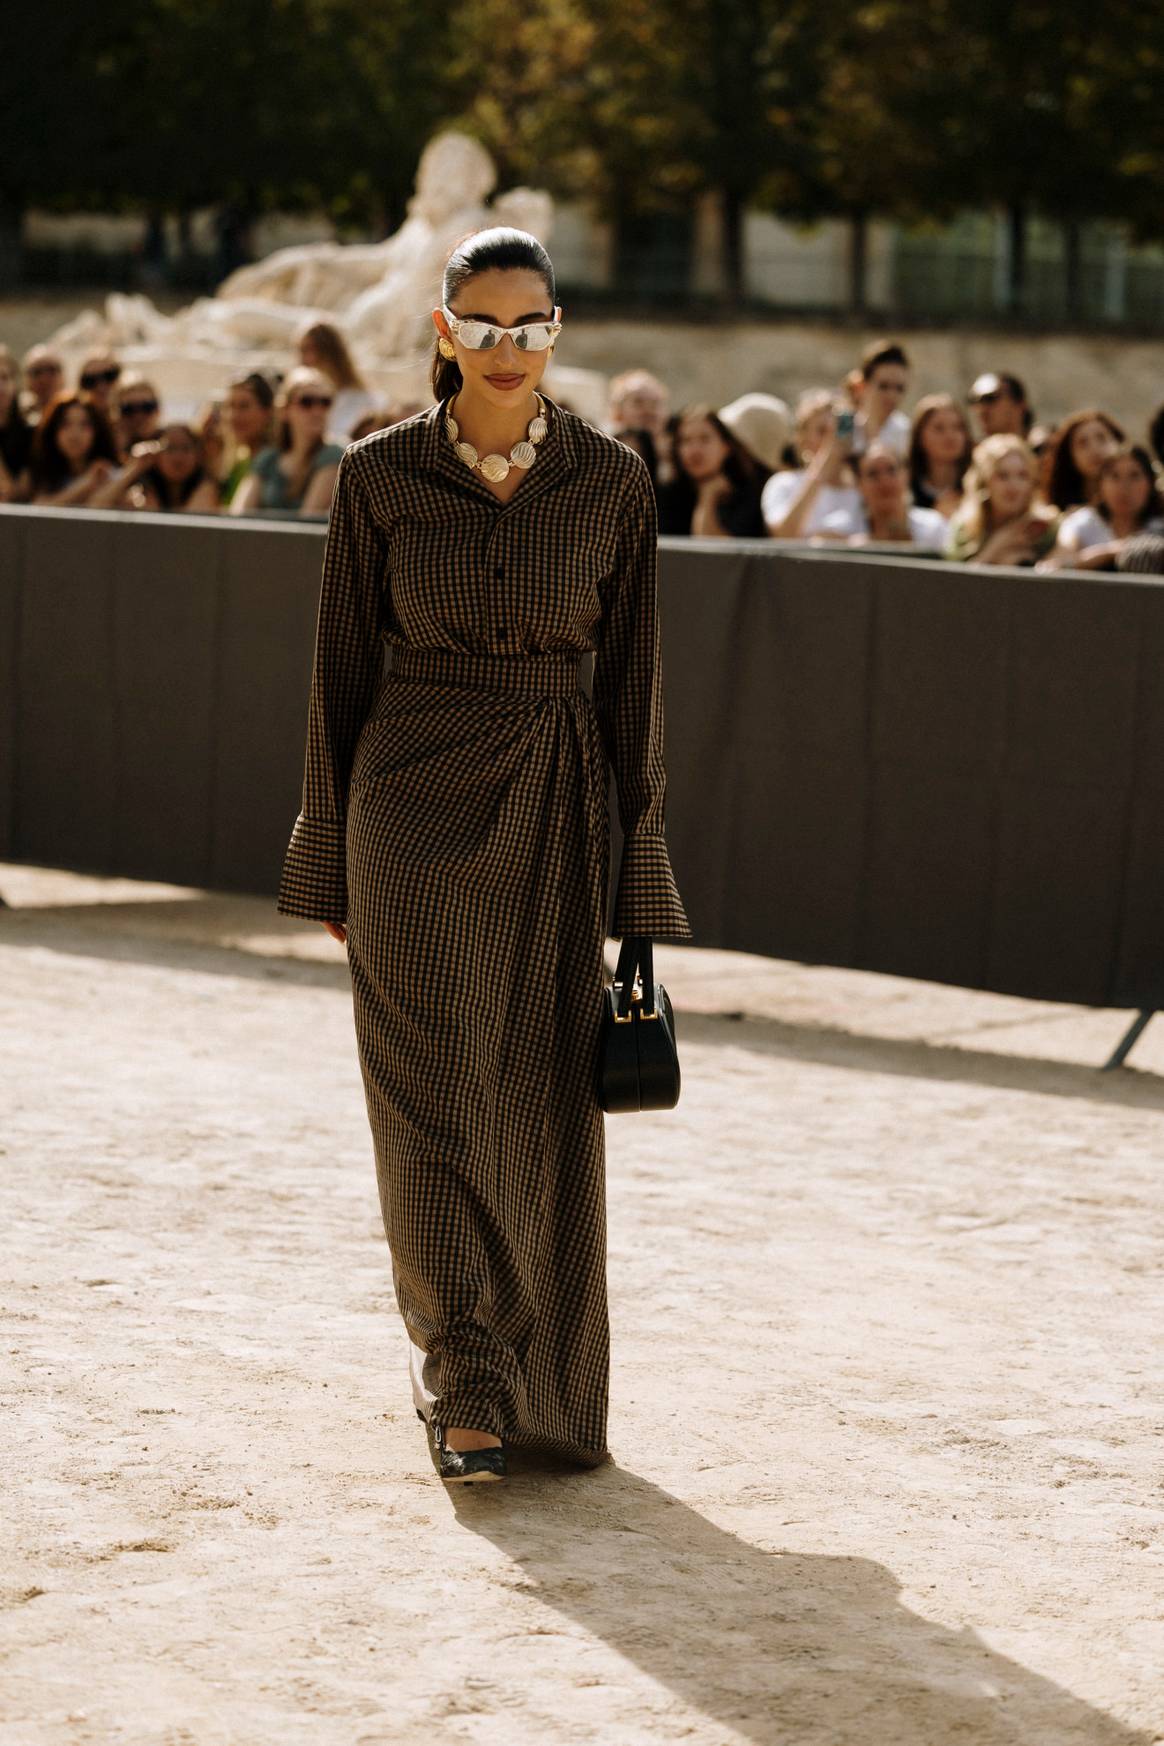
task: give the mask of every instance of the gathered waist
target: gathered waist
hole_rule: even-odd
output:
[[[583,693],[581,667],[586,653],[575,650],[556,650],[519,653],[501,653],[434,648],[390,642],[390,671],[393,677],[462,686],[511,691],[528,695]]]

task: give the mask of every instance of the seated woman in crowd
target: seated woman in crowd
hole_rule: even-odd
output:
[[[1056,509],[1035,502],[1038,462],[1028,444],[1018,436],[1000,434],[985,439],[974,448],[971,465],[966,474],[964,501],[951,522],[945,556],[956,561],[1029,567],[1048,554],[1054,543],[1059,519]]]
[[[892,449],[879,441],[874,443],[857,459],[856,468],[860,505],[858,510],[838,510],[826,518],[818,539],[839,538],[852,545],[888,542],[912,543],[940,553],[944,550],[948,529],[947,520],[935,510],[916,507],[909,503],[907,467]]]
[[[225,469],[220,479],[221,500],[223,507],[231,505],[257,454],[271,445],[274,439],[274,413],[275,391],[269,380],[259,372],[248,372],[232,378],[228,386],[223,408],[226,442],[222,465]]]
[[[34,429],[25,420],[20,403],[20,373],[16,359],[8,347],[0,345],[0,502],[27,502],[31,494],[31,476],[29,467]]]
[[[945,393],[922,397],[915,407],[908,456],[909,481],[914,503],[920,508],[937,510],[947,521],[961,505],[963,480],[971,458],[973,442],[967,418],[955,400]]]
[[[1105,459],[1126,440],[1123,430],[1106,412],[1092,409],[1073,414],[1056,431],[1044,458],[1047,500],[1063,511],[1096,502],[1100,470]]]
[[[95,407],[113,424],[114,420],[113,400],[115,387],[122,373],[121,366],[114,354],[106,348],[99,348],[85,356],[80,366],[78,377],[77,392],[90,398]]]
[[[647,370],[641,368],[623,372],[610,382],[607,429],[614,435],[641,454],[649,469],[656,491],[673,478],[671,443],[668,429],[669,395],[663,383]]]
[[[1096,505],[1079,507],[1066,514],[1060,523],[1055,548],[1038,566],[1042,570],[1063,568],[1082,569],[1115,569],[1127,542],[1138,533],[1164,533],[1164,501],[1150,455],[1139,445],[1123,445],[1105,457],[1100,467]]]
[[[300,331],[297,342],[300,365],[323,375],[329,383],[334,397],[326,432],[328,440],[345,447],[351,426],[359,417],[374,407],[375,399],[357,370],[342,333],[336,326],[325,322],[313,322]]]
[[[709,406],[691,406],[677,416],[674,447],[676,477],[659,491],[659,533],[664,534],[722,537],[763,537],[765,530],[760,504],[764,474],[744,447]]]
[[[30,426],[35,426],[47,406],[65,387],[64,366],[59,353],[50,345],[39,343],[32,346],[25,354],[23,363],[25,387],[23,398],[23,409],[25,417]]]
[[[822,388],[804,392],[796,405],[794,443],[802,465],[796,469],[773,473],[762,488],[762,512],[768,534],[775,539],[803,539],[821,531],[828,516],[838,511],[859,512],[861,500],[850,470],[851,442],[837,436],[832,390]]]
[[[120,378],[110,402],[110,416],[120,455],[127,458],[136,444],[157,439],[160,426],[160,398],[155,385],[139,373],[125,374]]]
[[[128,486],[136,480],[138,469],[121,467],[112,429],[104,413],[87,395],[64,392],[48,405],[35,429],[30,462],[33,505],[60,507],[114,508],[123,506]]]
[[[256,454],[250,471],[233,496],[229,513],[246,514],[258,509],[294,510],[302,514],[327,514],[343,448],[325,440],[325,430],[334,399],[327,379],[316,371],[300,367],[290,371],[275,401],[277,435],[275,443]]]
[[[179,511],[189,513],[217,513],[219,509],[219,487],[204,465],[202,448],[198,435],[190,425],[180,422],[169,422],[160,431],[150,463],[128,492],[131,507],[156,511]]]
[[[911,432],[911,422],[903,407],[908,385],[909,362],[904,349],[896,342],[878,341],[867,350],[858,369],[847,378],[846,388],[856,410],[853,452],[858,455],[878,440],[903,459],[907,456]]]

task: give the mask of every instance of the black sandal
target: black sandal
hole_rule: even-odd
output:
[[[507,1461],[504,1447],[500,1445],[465,1451],[452,1450],[444,1441],[443,1430],[439,1423],[427,1419],[418,1407],[417,1415],[425,1425],[429,1436],[430,1449],[436,1469],[441,1479],[448,1483],[470,1483],[505,1479],[507,1475]]]

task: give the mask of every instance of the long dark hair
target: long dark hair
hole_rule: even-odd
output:
[[[539,274],[547,287],[551,310],[556,306],[556,283],[553,265],[544,247],[532,234],[511,227],[494,227],[471,234],[456,246],[446,262],[442,283],[442,302],[446,307],[470,278],[489,269],[527,269]],[[455,360],[441,356],[438,337],[434,342],[430,377],[434,398],[438,403],[456,392],[462,387],[462,374]]]
[[[914,409],[907,463],[911,489],[915,498],[925,493],[928,477],[928,461],[923,442],[924,430],[930,419],[939,411],[952,410],[957,414],[962,424],[964,435],[963,449],[957,463],[957,486],[961,490],[974,447],[965,413],[956,400],[948,394],[934,394],[920,399]]]
[[[694,484],[684,469],[678,453],[678,439],[681,427],[686,422],[698,419],[709,423],[728,447],[729,452],[723,467],[724,476],[730,480],[737,491],[756,487],[761,483],[762,475],[751,454],[719,416],[717,410],[708,404],[692,403],[680,409],[672,420],[675,443],[675,468],[677,478],[684,480],[691,487],[694,507]]]
[[[1131,459],[1139,467],[1150,487],[1149,494],[1140,516],[1140,526],[1152,519],[1164,516],[1164,500],[1159,479],[1151,457],[1144,447],[1134,444],[1123,444],[1109,455],[1101,465],[1098,476],[1100,488],[1105,477],[1115,464],[1124,459]],[[1105,520],[1111,521],[1111,512],[1103,502],[1101,490],[1095,511]]]
[[[94,435],[86,465],[100,458],[116,463],[120,459],[109,419],[88,394],[64,390],[48,404],[34,431],[31,458],[33,489],[54,491],[66,484],[72,476],[69,466],[58,445],[57,435],[65,414],[72,406],[81,406],[88,418]]]
[[[209,476],[204,464],[204,451],[201,437],[192,425],[179,421],[169,421],[163,426],[162,435],[171,430],[179,430],[192,440],[198,463],[186,480],[177,484],[170,481],[156,464],[146,471],[141,484],[151,487],[163,509],[174,510],[182,508]]]
[[[1047,496],[1052,504],[1062,510],[1086,504],[1087,496],[1082,477],[1072,454],[1073,437],[1082,424],[1097,421],[1105,426],[1118,444],[1126,442],[1125,431],[1110,415],[1099,409],[1088,409],[1073,414],[1059,427],[1054,436],[1047,465]]]
[[[683,467],[679,454],[679,436],[682,424],[695,419],[707,421],[726,444],[729,451],[723,466],[723,474],[732,484],[733,492],[720,508],[731,513],[752,499],[759,517],[759,498],[763,474],[745,447],[719,416],[717,410],[708,404],[692,403],[683,407],[668,420],[674,455],[674,477],[660,492],[660,531],[689,533],[698,495],[695,483]]]

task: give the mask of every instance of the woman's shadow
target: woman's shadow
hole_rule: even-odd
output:
[[[451,1488],[459,1522],[493,1542],[527,1575],[529,1592],[617,1650],[689,1706],[760,1746],[938,1746],[953,1740],[976,1746],[1149,1746],[1159,1736],[1123,1725],[985,1644],[969,1627],[957,1631],[928,1620],[899,1602],[900,1585],[885,1566],[860,1557],[763,1550],[716,1526],[653,1483],[611,1462],[590,1472],[549,1472],[515,1450],[505,1486]]]

